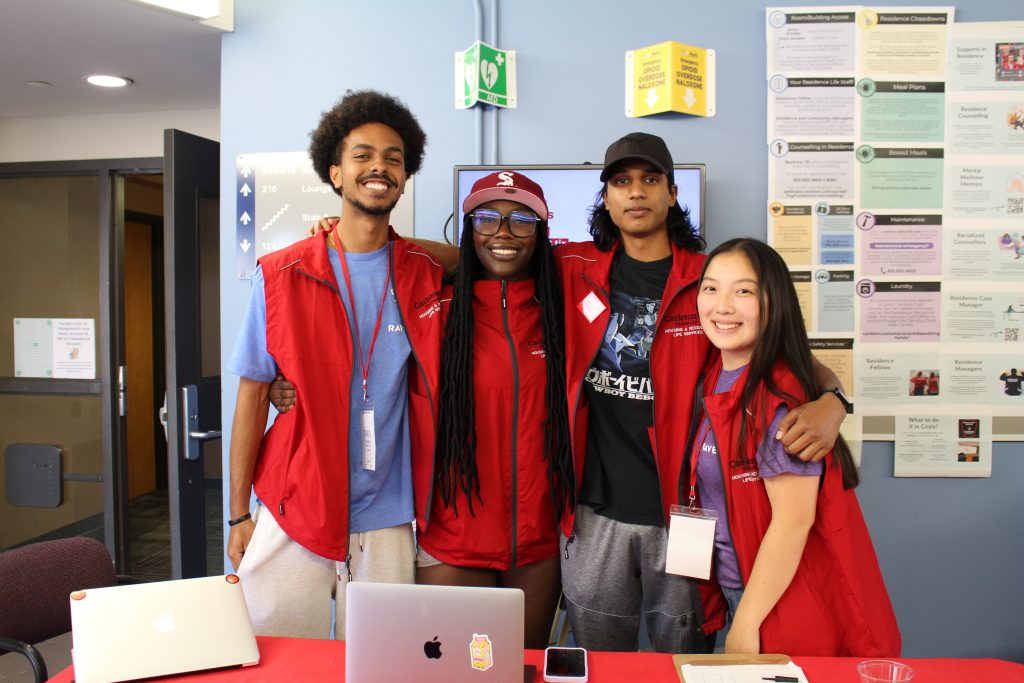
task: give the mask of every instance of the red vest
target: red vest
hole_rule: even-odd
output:
[[[651,381],[654,392],[654,424],[649,433],[660,480],[661,500],[667,522],[670,505],[678,503],[686,439],[693,410],[693,392],[710,345],[702,330],[696,308],[697,283],[704,259],[704,255],[687,251],[673,244],[673,263],[662,297],[654,340],[650,352]],[[583,383],[603,341],[611,310],[609,276],[615,250],[602,252],[591,243],[569,243],[556,249],[556,262],[561,276],[565,308],[567,393],[577,492],[582,482],[586,447],[588,413]],[[575,512],[570,510],[562,519],[562,529],[567,536],[572,533]],[[584,310],[592,311],[590,320]]]
[[[544,423],[547,419],[546,398],[547,366],[541,331],[540,307],[534,296],[534,280],[507,282],[481,280],[474,283],[473,373],[477,468],[480,482],[480,500],[474,499],[474,513],[471,517],[464,492],[458,492],[458,517],[435,490],[429,523],[418,535],[419,542],[432,556],[450,565],[504,570],[555,557],[558,552],[558,539],[544,449]],[[506,306],[502,306],[502,285],[507,283]],[[451,298],[448,289],[442,298]]]
[[[293,409],[277,417],[261,444],[254,475],[254,491],[290,538],[320,556],[336,560],[346,560],[349,533],[348,450],[350,386],[356,374],[349,323],[322,233],[261,258],[265,283],[267,348],[288,380],[300,390]],[[431,255],[390,231],[393,286],[404,327],[412,349],[409,374],[409,418],[417,518],[422,524],[432,471],[415,477],[417,460],[433,461],[441,323],[439,298],[442,268]]]
[[[841,468],[830,453],[825,460],[825,470],[817,498],[816,517],[794,578],[760,627],[761,651],[811,656],[899,657],[901,637],[866,524],[853,490],[843,490]],[[746,440],[740,445],[739,403],[748,375],[744,372],[730,391],[712,395],[722,365],[717,361],[704,384],[704,405],[714,432],[725,483],[727,519],[744,584],[749,578],[762,540],[771,521],[771,505],[762,479],[743,475],[756,471],[755,446],[763,441],[762,427],[758,419],[748,419]],[[706,633],[724,626],[724,601],[714,580],[701,583]],[[802,399],[804,393],[798,381],[783,363],[776,363],[772,377],[781,391]],[[786,401],[766,391],[762,385],[753,399],[754,412],[770,416]]]

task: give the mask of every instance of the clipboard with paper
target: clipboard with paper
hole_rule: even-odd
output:
[[[806,676],[800,667],[793,662],[789,656],[776,654],[752,655],[677,655],[673,656],[673,664],[681,683],[763,683],[764,679],[794,683],[808,683]]]

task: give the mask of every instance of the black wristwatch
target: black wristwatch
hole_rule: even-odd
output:
[[[854,410],[853,404],[839,387],[832,387],[824,391],[823,394],[828,393],[832,393],[840,400],[844,407],[847,414],[853,414]]]

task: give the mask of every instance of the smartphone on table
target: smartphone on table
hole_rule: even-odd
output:
[[[548,647],[545,651],[545,658],[543,680],[550,683],[584,683],[588,680],[587,657],[587,652],[584,648],[568,647]]]

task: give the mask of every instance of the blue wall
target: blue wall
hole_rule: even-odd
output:
[[[453,110],[453,52],[469,47],[476,35],[472,0],[378,0],[369,3],[346,0],[235,0],[236,31],[224,37],[222,59],[222,332],[224,359],[233,345],[248,292],[248,283],[234,278],[234,159],[238,153],[304,150],[321,113],[350,88],[374,87],[399,96],[415,112],[428,135],[427,158],[415,186],[416,235],[437,239],[452,206],[451,166],[482,161],[513,164],[601,162],[606,144],[632,129],[664,136],[678,162],[706,162],[708,167],[706,223],[709,246],[741,234],[765,237],[766,168],[764,4],[746,0],[698,3],[676,0],[631,3],[588,0],[483,0],[485,33],[498,6],[498,46],[517,49],[520,108],[482,117],[485,134],[497,118],[498,158],[477,157],[477,113]],[[904,634],[905,657],[1000,657],[1024,662],[1024,493],[1024,449],[1021,444],[997,444],[991,479],[893,479],[893,445],[871,442],[864,447],[860,496]],[[636,120],[623,116],[623,52],[669,39],[718,50],[718,115],[710,120],[672,115]],[[957,4],[958,21],[999,21],[1024,19],[1020,3],[1009,0],[971,0]],[[224,422],[233,414],[237,378],[224,374]]]

